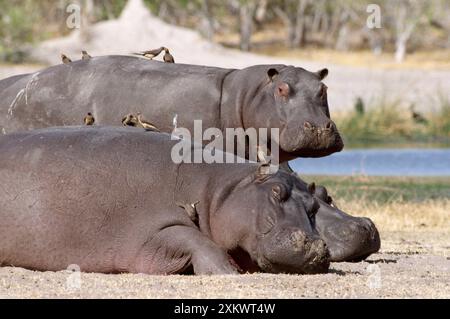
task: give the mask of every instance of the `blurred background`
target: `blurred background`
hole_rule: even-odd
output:
[[[382,232],[384,250],[407,246],[409,251],[432,251],[439,249],[448,254],[450,218],[450,0],[263,0],[77,0],[0,0],[0,79],[17,74],[36,71],[47,66],[60,63],[60,52],[78,60],[82,49],[93,55],[123,54],[165,46],[170,48],[176,62],[238,68],[259,64],[281,63],[303,67],[313,72],[326,66],[331,73],[324,81],[329,88],[328,93],[331,114],[345,140],[345,151],[322,159],[297,159],[290,164],[304,179],[326,185],[339,207],[345,211],[372,218]],[[416,240],[420,231],[425,237],[420,243]]]

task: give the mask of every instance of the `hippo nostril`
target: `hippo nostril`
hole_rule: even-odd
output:
[[[303,233],[302,231],[294,231],[290,236],[291,243],[293,246],[295,251],[300,251],[305,247],[303,247],[305,243],[306,237]]]
[[[315,265],[322,264],[328,264],[329,260],[329,251],[327,246],[325,242],[321,239],[317,240],[315,240],[311,246],[310,252],[312,259],[310,262],[312,264],[317,264]]]
[[[333,123],[330,121],[326,124],[325,129],[328,130],[332,130],[333,128]]]
[[[313,130],[314,128],[314,127],[310,122],[306,121],[305,123],[304,121],[304,128],[308,130]]]
[[[314,248],[317,253],[322,254],[326,252],[327,250],[326,242],[321,239],[314,241]]]

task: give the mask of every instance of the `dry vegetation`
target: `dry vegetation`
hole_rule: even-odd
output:
[[[450,177],[435,178],[431,177],[378,177],[356,176],[335,176],[331,177],[317,176],[305,176],[306,180],[325,185],[333,196],[339,208],[355,216],[365,216],[371,218],[382,233],[403,231],[410,232],[448,232],[450,228]]]
[[[450,199],[443,199],[427,200],[422,202],[394,201],[382,204],[375,202],[369,202],[362,199],[349,201],[337,200],[339,208],[357,215],[364,216],[371,218],[382,232],[409,231],[446,231],[450,230]]]
[[[333,118],[343,135],[346,142],[347,146],[362,145],[366,147],[372,145],[383,145],[432,143],[443,145],[450,145],[450,102],[441,91],[429,98],[435,108],[424,111],[418,111],[418,106],[413,103],[406,105],[400,97],[396,98],[383,96],[383,95],[369,101],[365,101],[361,98],[356,100],[352,111],[333,114]]]

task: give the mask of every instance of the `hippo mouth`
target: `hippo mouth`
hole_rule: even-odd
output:
[[[323,157],[342,150],[344,146],[343,141],[339,133],[333,124],[332,128],[326,129],[318,129],[314,128],[310,129],[306,128],[301,129],[299,133],[295,134],[287,127],[282,132],[280,136],[280,145],[281,151],[290,154],[292,158],[299,157]]]
[[[307,274],[316,274],[325,273],[329,270],[330,261],[328,249],[325,253],[317,251],[312,247],[306,255],[301,262],[289,264],[271,260],[271,258],[262,253],[258,253],[256,257],[252,258],[248,252],[241,248],[238,248],[228,253],[233,261],[239,268],[242,273],[255,273],[259,272],[270,273]],[[293,251],[292,255],[292,259],[299,259]]]
[[[253,261],[253,260],[249,254],[244,250],[239,247],[229,252],[229,254],[233,261],[239,268],[240,272],[245,273],[254,273],[263,272],[263,271],[259,266],[257,262]]]
[[[260,256],[257,261],[258,266],[263,272],[270,273],[302,274],[318,274],[325,273],[328,271],[330,263],[329,258],[329,255],[317,255],[313,257],[308,259],[301,265],[291,265],[283,264],[269,260],[266,256]]]
[[[325,242],[316,235],[307,235],[303,231],[296,229],[280,229],[261,241],[257,254],[256,260],[259,266],[263,271],[273,273],[313,274],[326,272],[329,267],[329,252]]]

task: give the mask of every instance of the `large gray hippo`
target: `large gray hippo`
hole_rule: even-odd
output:
[[[190,269],[197,274],[237,273],[236,264],[245,270],[249,267],[238,258],[231,259],[235,252],[245,253],[260,270],[265,272],[314,273],[327,271],[329,264],[329,251],[312,224],[318,207],[313,197],[297,187],[297,178],[281,169],[275,174],[264,174],[259,164],[174,164],[170,156],[173,143],[167,134],[153,133],[138,129],[101,127],[67,127],[43,129],[0,136],[0,264],[17,266],[39,270],[62,270],[73,264],[79,265],[82,271],[111,273],[124,272],[155,274],[182,273]],[[196,204],[199,221],[195,224],[178,203]]]
[[[328,73],[327,68],[313,73],[298,67],[282,65],[257,65],[240,70],[191,65],[165,63],[127,56],[105,56],[54,66],[32,74],[17,76],[0,81],[0,131],[7,133],[46,127],[81,124],[84,116],[89,112],[94,115],[96,123],[106,125],[121,125],[121,118],[128,113],[140,112],[161,130],[168,133],[173,131],[173,120],[177,115],[177,125],[193,131],[193,120],[203,120],[203,128],[215,127],[223,130],[227,128],[280,128],[280,163],[298,157],[320,157],[342,150],[343,142],[334,123],[330,119],[325,85],[321,81]]]

